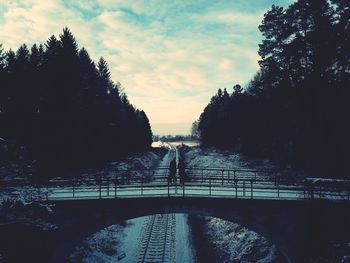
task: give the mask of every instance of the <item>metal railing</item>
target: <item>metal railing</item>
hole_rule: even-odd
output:
[[[201,196],[250,199],[266,199],[299,200],[320,199],[344,201],[350,201],[350,180],[317,179],[313,178],[300,180],[294,179],[285,179],[278,176],[270,170],[230,169],[225,169],[190,167],[185,170],[185,174],[183,178],[177,177],[176,182],[170,182],[169,177],[169,169],[165,167],[154,169],[124,170],[117,170],[113,173],[95,175],[94,177],[89,177],[70,179],[57,179],[51,180],[44,185],[38,186],[46,195],[41,199],[52,200],[91,199],[120,198],[145,197],[152,197],[159,196],[166,197],[179,196],[186,197]],[[26,185],[23,181],[21,186]]]

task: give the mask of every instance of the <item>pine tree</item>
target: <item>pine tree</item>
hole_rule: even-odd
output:
[[[350,146],[350,125],[346,114],[350,111],[348,101],[350,94],[348,87],[350,80],[349,59],[350,55],[349,34],[350,5],[348,1],[338,0],[331,1],[332,5],[327,1],[297,0],[286,9],[274,5],[266,14],[259,28],[263,36],[262,42],[259,46],[260,64],[260,71],[256,74],[243,92],[239,86],[234,86],[234,91],[227,101],[221,89],[213,97],[201,115],[198,125],[203,143],[239,150],[246,153],[256,155],[260,154],[276,160],[290,162],[298,168],[326,170],[337,166],[337,177],[345,172],[346,163],[350,156],[347,150]],[[330,157],[329,152],[333,153]]]
[[[64,28],[58,40],[53,34],[46,42],[45,46],[34,44],[29,51],[26,45],[21,45],[15,54],[11,49],[5,55],[0,45],[0,125],[5,128],[0,130],[0,136],[13,141],[18,145],[29,149],[36,164],[34,173],[40,177],[54,175],[53,171],[59,172],[60,169],[67,169],[91,163],[105,162],[135,151],[141,151],[150,147],[152,140],[152,133],[148,118],[144,112],[136,109],[129,101],[119,82],[115,85],[111,78],[107,63],[102,57],[96,66],[85,48],[78,49],[77,43],[73,35],[68,28]]]

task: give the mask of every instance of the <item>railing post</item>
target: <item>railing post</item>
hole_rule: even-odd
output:
[[[203,178],[204,170],[202,168],[201,179],[202,184],[203,182]]]
[[[236,194],[236,200],[238,197],[238,182],[235,178],[235,182]]]
[[[107,178],[107,196],[109,196],[109,178]]]
[[[168,180],[168,196],[170,199],[170,180]]]
[[[182,183],[183,191],[183,198],[185,195],[185,183],[184,179]]]
[[[209,179],[209,194],[211,197],[211,176]]]
[[[116,199],[117,196],[117,179],[115,179],[114,184],[114,193]]]
[[[142,174],[141,181],[141,196],[143,196],[143,176]]]
[[[224,182],[224,170],[222,170],[222,186]]]
[[[243,180],[243,195],[245,198],[245,180]]]
[[[250,181],[251,185],[251,199],[253,199],[253,180]]]
[[[46,188],[46,201],[50,200],[49,199],[49,191],[48,188],[49,190],[48,183],[47,181]]]
[[[228,169],[228,178],[227,182],[230,183],[230,171]]]
[[[236,170],[234,170],[234,180],[236,180]]]
[[[75,181],[73,178],[73,189],[72,187],[73,194],[73,198],[75,198]]]
[[[99,199],[103,198],[102,197],[102,178],[100,179],[99,192]]]
[[[277,185],[277,194],[278,196],[276,197],[280,198],[280,193],[279,189],[280,191],[279,186],[279,181],[276,180],[276,185],[277,183],[276,187]]]
[[[175,195],[177,195],[177,183],[176,174],[175,176],[175,180],[174,184],[175,190]]]

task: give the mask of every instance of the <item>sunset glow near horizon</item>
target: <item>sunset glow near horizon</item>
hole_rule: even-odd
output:
[[[101,55],[108,62],[113,81],[120,82],[132,104],[145,111],[150,120],[153,133],[162,135],[173,134],[189,134],[191,123],[197,119],[211,98],[219,88],[226,88],[230,93],[234,84],[245,85],[259,69],[258,63],[259,57],[257,52],[261,37],[258,27],[265,13],[273,4],[287,7],[293,0],[256,0],[218,1],[202,0],[182,1],[160,0],[141,1],[89,0],[72,1],[68,0],[5,0],[0,2],[0,42],[5,50],[11,49],[16,50],[23,42],[29,46],[35,43],[44,43],[53,33],[57,38],[64,27],[68,27],[76,38],[80,48],[85,47],[96,63]]]

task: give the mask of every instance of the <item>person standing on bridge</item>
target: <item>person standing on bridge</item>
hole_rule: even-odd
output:
[[[170,162],[169,173],[169,182],[174,183],[175,183],[176,179],[176,160],[175,158]]]
[[[185,162],[181,159],[180,158],[178,165],[179,177],[181,185],[183,182],[184,184],[185,178],[185,172],[186,166]]]

